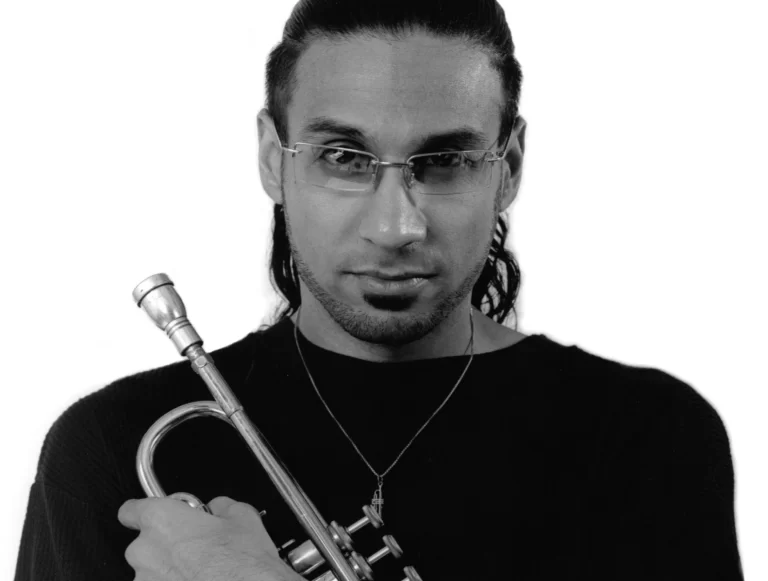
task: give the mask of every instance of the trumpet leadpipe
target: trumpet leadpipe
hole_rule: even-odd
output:
[[[202,347],[203,341],[188,319],[185,307],[170,278],[164,274],[156,274],[142,281],[133,291],[133,297],[138,306],[144,310],[158,327],[166,333],[181,355],[189,359],[195,372],[202,378],[222,412],[244,440],[327,563],[339,581],[358,581],[358,576],[328,531],[328,525],[295,480],[281,463],[264,437],[250,420],[234,393],[216,367],[212,359]]]

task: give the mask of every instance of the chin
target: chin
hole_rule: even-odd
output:
[[[328,305],[324,305],[331,316],[345,332],[359,340],[370,343],[395,347],[405,345],[420,339],[428,334],[445,319],[445,313],[439,306],[425,310],[423,304],[417,309],[417,302],[412,297],[365,295],[361,306],[353,306],[335,301]]]

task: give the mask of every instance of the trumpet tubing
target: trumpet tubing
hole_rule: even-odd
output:
[[[387,555],[399,557],[402,553],[394,538],[386,534],[382,539],[385,546],[367,559],[352,551],[351,534],[369,524],[378,529],[383,524],[371,507],[363,507],[364,517],[346,528],[334,523],[328,525],[295,480],[281,463],[262,434],[247,416],[244,409],[210,357],[202,347],[203,341],[187,318],[184,304],[167,274],[156,274],[142,281],[133,291],[133,299],[168,336],[180,354],[190,361],[194,370],[204,381],[215,401],[192,402],[170,411],[156,421],[143,438],[137,453],[137,471],[141,485],[147,495],[153,497],[166,496],[154,472],[153,465],[154,450],[166,433],[179,424],[195,417],[211,416],[227,422],[235,428],[303,527],[310,540],[300,545],[288,553],[287,561],[299,574],[308,575],[326,562],[331,569],[315,581],[358,581],[362,579],[372,579],[371,564]],[[191,494],[176,493],[171,495],[195,508],[207,511],[207,506]],[[412,567],[404,567],[405,581],[420,581],[420,577]]]

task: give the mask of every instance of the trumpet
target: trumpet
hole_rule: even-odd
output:
[[[133,290],[133,297],[137,305],[146,312],[154,323],[165,332],[180,354],[189,360],[194,370],[204,381],[215,401],[201,401],[188,403],[166,413],[151,426],[142,439],[137,454],[136,467],[141,486],[148,497],[167,497],[153,469],[154,451],[161,440],[170,430],[189,419],[206,416],[215,417],[232,425],[240,435],[302,526],[309,538],[286,554],[285,561],[299,574],[306,577],[327,563],[329,569],[311,581],[356,581],[373,579],[372,564],[388,555],[400,558],[403,552],[391,534],[382,536],[383,547],[366,558],[353,550],[351,535],[368,524],[377,529],[384,524],[375,510],[369,506],[363,507],[363,517],[346,528],[333,521],[328,525],[310,500],[280,461],[264,437],[247,416],[244,409],[208,354],[202,347],[203,341],[187,318],[186,309],[171,280],[166,274],[159,273],[146,278]],[[197,509],[210,512],[207,506],[192,494],[181,492],[169,495]],[[401,581],[422,581],[413,567],[407,566],[402,569],[406,577]]]

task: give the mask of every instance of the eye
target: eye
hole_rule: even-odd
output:
[[[358,155],[357,153],[340,149],[328,148],[324,148],[321,152],[320,158],[331,164],[346,165],[353,162]]]
[[[454,167],[460,165],[463,160],[462,154],[454,152],[447,152],[433,156],[432,155],[431,163],[438,167]]]
[[[442,153],[438,153],[419,158],[421,164],[426,168],[443,169],[457,168],[466,164],[467,160],[465,156],[462,152],[444,152]]]
[[[331,146],[317,146],[315,149],[314,166],[327,172],[337,175],[368,175],[372,169],[372,158],[368,154],[358,151],[349,151]]]

